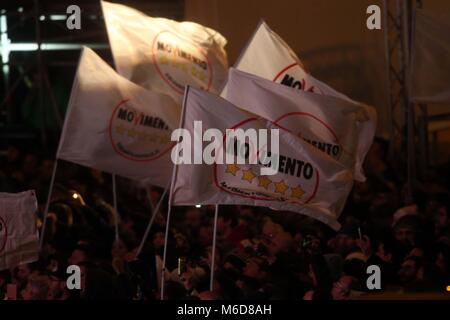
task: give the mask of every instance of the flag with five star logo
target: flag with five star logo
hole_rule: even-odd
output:
[[[372,143],[376,128],[376,112],[374,108],[334,96],[321,95],[284,86],[246,72],[230,68],[228,80],[226,99],[235,105],[261,116],[276,123],[317,148],[350,168],[354,168],[355,180],[365,181],[362,166],[365,157]]]
[[[261,21],[256,30],[238,59],[234,66],[235,68],[270,80],[279,83],[305,91],[321,94],[330,95],[348,99],[344,94],[340,93],[324,83],[315,78],[304,70],[303,65],[299,58],[286,42],[268,26],[266,22]],[[226,96],[227,84],[222,92],[222,96]]]
[[[170,95],[181,104],[185,86],[189,85],[213,92],[218,92],[226,78],[228,66],[227,57],[224,47],[226,43],[226,39],[216,31],[193,22],[178,22],[170,19],[150,17],[139,11],[124,5],[101,1],[102,9],[113,56],[118,73],[130,80],[148,89],[156,90]]]
[[[38,242],[38,233],[36,225],[36,220],[37,202],[34,190],[31,190],[19,193],[0,193],[0,270],[11,268],[21,264],[30,263],[38,260],[39,243]]]
[[[172,163],[170,159],[170,150],[174,144],[170,139],[171,131],[179,125],[180,108],[170,96],[149,91],[131,82],[118,74],[105,62],[89,48],[84,48],[82,52],[74,82],[57,153],[57,158],[118,175],[138,180],[147,180],[154,185],[166,187],[170,179],[172,171]]]
[[[211,128],[219,130],[223,136],[222,147],[214,151],[216,162],[208,164],[189,164],[185,162],[175,165],[171,191],[174,205],[214,204],[251,205],[268,207],[278,210],[292,211],[312,217],[325,223],[334,229],[339,229],[340,225],[337,220],[353,184],[353,173],[341,163],[304,141],[296,137],[287,130],[273,122],[238,108],[224,99],[206,92],[189,87],[185,94],[182,127],[188,131],[191,137],[202,133]],[[244,153],[247,161],[261,153],[269,154],[273,150],[270,143],[249,148],[236,145],[231,149],[227,147],[227,129],[241,129],[245,132],[249,129],[279,129],[278,171],[273,175],[261,175],[262,164],[260,160],[251,165],[249,160],[242,164],[237,161],[227,163],[220,160],[228,152],[234,156],[241,150],[254,150]],[[188,150],[181,150],[181,141],[173,150],[174,155],[195,154],[194,145]],[[195,128],[194,121],[202,121],[202,132]],[[203,141],[203,150],[208,150],[208,143]]]

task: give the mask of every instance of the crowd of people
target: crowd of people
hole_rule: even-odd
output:
[[[174,207],[170,221],[164,289],[164,299],[252,299],[339,300],[364,298],[375,293],[367,288],[367,266],[378,265],[381,271],[381,292],[408,293],[443,292],[450,283],[450,172],[448,164],[430,170],[420,183],[414,184],[410,193],[412,201],[405,202],[405,180],[401,170],[395,170],[386,159],[386,140],[376,139],[365,161],[366,182],[356,182],[339,220],[343,227],[337,232],[315,220],[292,212],[282,212],[260,207],[220,205],[217,225],[217,244],[215,254],[213,290],[210,292],[210,282],[214,217],[214,207]],[[43,248],[38,261],[0,272],[0,299],[7,299],[7,284],[15,284],[17,299],[32,300],[99,299],[160,299],[162,258],[165,242],[167,199],[163,201],[142,251],[137,256],[137,249],[152,213],[163,193],[161,189],[118,177],[117,186],[119,221],[118,240],[115,231],[111,175],[59,160],[47,221]],[[1,160],[0,173],[0,192],[17,192],[35,189],[40,207],[37,216],[38,228],[42,229],[44,209],[55,159],[35,149],[11,144]],[[68,290],[66,282],[68,265],[79,265],[81,272],[81,289]]]

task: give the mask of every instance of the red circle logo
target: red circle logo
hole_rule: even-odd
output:
[[[187,39],[181,37],[169,31],[161,31],[154,39],[152,46],[152,60],[157,72],[166,84],[174,91],[180,95],[184,95],[184,89],[186,85],[197,87],[207,91],[211,88],[213,76],[213,70],[207,55],[203,49]]]
[[[165,122],[160,118],[143,112],[134,107],[128,98],[119,102],[112,112],[109,123],[109,133],[110,141],[115,152],[122,157],[128,160],[140,162],[150,162],[160,158],[170,150],[174,144],[170,139],[171,134],[169,128]]]
[[[234,195],[255,200],[274,201],[286,201],[298,204],[305,204],[310,202],[316,195],[320,182],[320,178],[319,171],[310,164],[303,160],[297,159],[298,155],[280,155],[279,166],[279,172],[271,176],[264,176],[260,175],[261,164],[220,164],[214,163],[213,170],[214,182],[216,186],[223,191]],[[230,129],[235,129],[239,128],[246,129],[251,122],[263,120],[256,118],[249,118],[231,127]],[[291,132],[274,122],[264,120],[276,127],[280,128],[280,134]],[[258,151],[249,157],[257,157],[260,152],[267,151],[267,145],[253,149]],[[224,141],[226,141],[226,135],[224,135]],[[236,150],[239,152],[239,145]]]
[[[291,87],[296,88],[300,90],[316,93],[323,94],[322,90],[318,87],[306,81],[305,77],[307,74],[300,66],[299,64],[295,62],[285,67],[280,71],[276,74],[272,81]]]
[[[318,149],[324,152],[330,156],[338,160],[341,159],[343,152],[343,148],[335,131],[327,122],[312,114],[307,112],[293,112],[283,115],[274,121],[278,126],[291,133],[301,138]],[[301,128],[310,128],[309,133],[305,133]],[[298,128],[294,132],[286,128]]]

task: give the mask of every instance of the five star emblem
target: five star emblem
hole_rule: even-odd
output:
[[[243,170],[242,180],[245,180],[249,182],[253,182],[251,181],[255,178],[255,174],[250,170],[252,169],[247,169],[249,170]]]
[[[235,176],[236,176],[236,172],[239,171],[239,167],[235,164],[227,164],[226,167],[226,173],[230,173]]]
[[[291,188],[291,197],[294,198],[301,199],[302,195],[303,196],[305,192],[300,186],[298,186],[294,188]]]
[[[285,192],[288,188],[288,187],[284,182],[283,180],[280,181],[275,183],[275,192],[277,193],[284,194]]]
[[[258,179],[258,186],[265,187],[263,188],[268,189],[268,186],[273,182],[268,178],[266,177],[268,176],[259,176]]]

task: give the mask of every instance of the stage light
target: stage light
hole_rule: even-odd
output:
[[[201,206],[202,205],[198,204],[194,206],[197,208],[201,208]]]
[[[73,193],[72,197],[75,199],[78,199],[79,195],[77,193]]]

